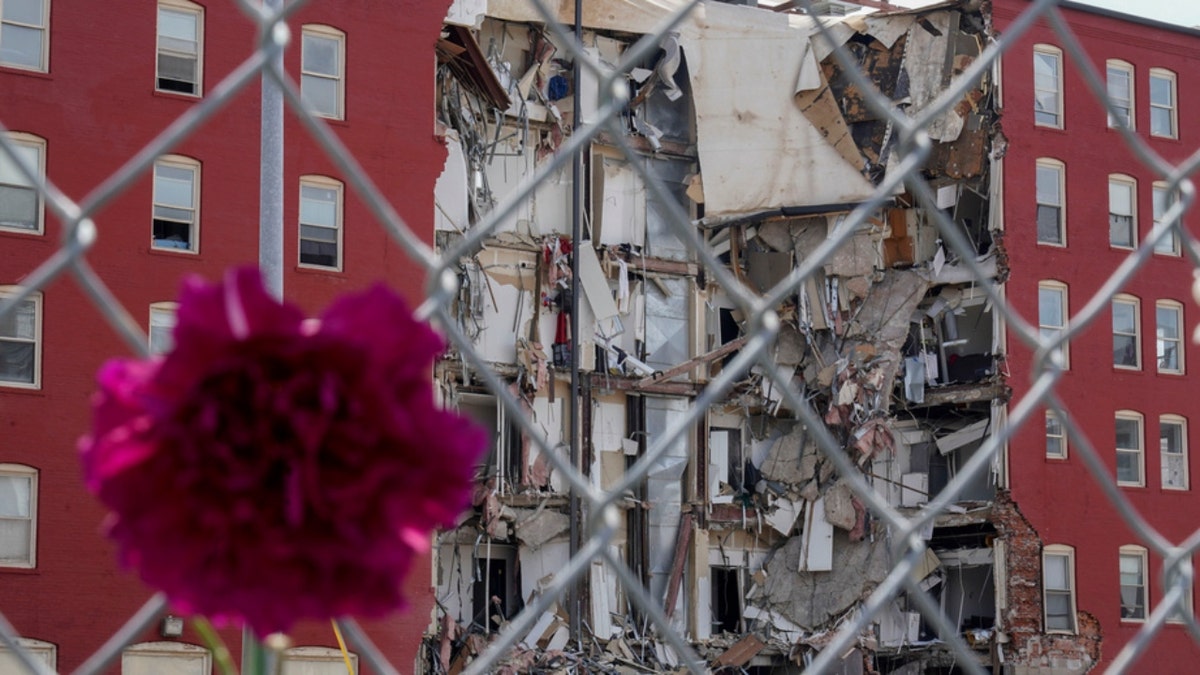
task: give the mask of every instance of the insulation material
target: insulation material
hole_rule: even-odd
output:
[[[464,232],[470,225],[469,215],[468,174],[467,161],[457,131],[450,129],[446,133],[445,142],[447,149],[447,158],[442,172],[435,185],[435,212],[434,217],[435,231]]]

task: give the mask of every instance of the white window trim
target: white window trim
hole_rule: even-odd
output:
[[[1043,280],[1038,283],[1039,300],[1038,307],[1038,323],[1039,329],[1049,328],[1063,332],[1068,331],[1070,322],[1069,297],[1069,289],[1067,285],[1055,280]],[[1040,293],[1043,289],[1059,292],[1062,298],[1062,326],[1041,325]],[[1070,363],[1070,342],[1066,341],[1060,346],[1063,370],[1069,369]]]
[[[171,318],[169,330],[173,330],[177,318],[176,314],[178,307],[178,303],[172,301],[152,303],[149,308],[149,321],[147,329],[147,339],[148,349],[151,355],[165,354],[167,352],[155,352],[153,349],[154,344],[153,339],[153,332],[156,325],[155,320],[156,316],[162,316],[168,314]]]
[[[1033,70],[1034,100],[1033,113],[1035,126],[1060,129],[1064,128],[1064,110],[1063,53],[1060,48],[1047,44],[1036,44],[1033,48],[1034,57]],[[1036,65],[1037,54],[1041,54],[1054,57],[1056,65],[1056,80],[1057,84],[1056,97],[1057,108],[1053,113],[1057,119],[1057,123],[1052,124],[1040,121],[1037,117],[1037,95],[1040,90],[1037,88]]]
[[[36,176],[44,181],[46,162],[46,139],[32,134],[21,132],[8,132],[5,136],[6,140],[13,144],[35,149],[37,153],[38,165],[35,169]],[[38,191],[37,200],[37,208],[35,229],[27,229],[15,227],[5,227],[0,224],[0,231],[17,233],[29,235],[44,235],[44,196]],[[7,161],[12,161],[12,157],[4,156]],[[29,186],[21,185],[22,189]]]
[[[330,177],[319,175],[305,175],[300,178],[299,202],[301,209],[297,214],[297,257],[298,265],[303,268],[339,272],[343,271],[344,259],[344,200],[345,192],[343,183]],[[326,226],[309,223],[303,223],[300,219],[302,211],[303,197],[303,189],[304,185],[325,189],[334,189],[337,193],[335,211],[335,222],[337,253],[336,265],[332,267],[328,266],[301,262],[301,240],[300,229],[301,225],[307,225],[324,228]]]
[[[1065,426],[1065,416],[1059,414],[1055,411],[1051,409],[1046,409],[1045,413],[1047,420],[1053,418],[1058,419],[1062,432],[1060,436],[1051,436],[1048,430],[1046,433],[1047,439],[1046,454],[1046,458],[1056,460],[1063,460],[1067,459],[1069,455],[1068,444],[1068,435]],[[1052,437],[1060,439],[1062,449],[1061,454],[1056,455],[1049,452],[1049,441]]]
[[[339,649],[311,646],[301,646],[287,649],[282,653],[280,675],[289,675],[288,663],[332,663],[340,667],[340,672],[345,673],[345,657]],[[354,675],[359,674],[359,656],[353,652],[347,652]]]
[[[1140,300],[1135,296],[1124,294],[1119,294],[1113,297],[1110,306],[1115,321],[1115,306],[1119,304],[1132,306],[1134,315],[1134,333],[1118,333],[1114,324],[1112,331],[1113,336],[1134,337],[1135,360],[1133,365],[1127,365],[1112,363],[1113,367],[1118,370],[1137,371],[1142,369],[1141,319]]]
[[[25,300],[34,302],[35,311],[34,342],[34,363],[33,382],[29,383],[0,380],[0,387],[37,390],[41,388],[41,366],[43,346],[43,296],[41,292],[33,292]],[[0,298],[15,296],[23,289],[18,286],[0,286]],[[3,338],[7,340],[26,342],[15,338]]]
[[[40,56],[40,62],[37,68],[22,64],[0,61],[0,67],[36,72],[49,72],[48,56],[50,52],[49,48],[51,33],[49,22],[51,0],[44,0],[43,5],[42,25],[37,25],[4,20],[0,13],[0,23],[2,23],[36,29],[42,31],[42,52]]]
[[[1038,245],[1065,248],[1068,244],[1067,222],[1066,177],[1066,164],[1056,159],[1042,157],[1036,160],[1035,171],[1035,211],[1034,218],[1035,234]],[[1059,220],[1058,225],[1060,242],[1045,241],[1036,235],[1037,223],[1037,207],[1042,204],[1037,197],[1037,182],[1036,171],[1042,168],[1053,169],[1058,175],[1058,195],[1059,201],[1058,205],[1046,204],[1050,206],[1056,206],[1059,210]]]
[[[1137,557],[1140,563],[1142,606],[1143,617],[1119,617],[1121,623],[1145,623],[1150,613],[1149,590],[1148,575],[1149,571],[1147,549],[1137,545],[1126,545],[1119,548],[1118,564],[1122,557]],[[1118,566],[1118,581],[1119,593],[1125,586],[1120,581],[1120,570]],[[1121,612],[1123,608],[1123,600],[1119,596],[1118,611]]]
[[[1179,105],[1178,94],[1178,81],[1176,73],[1162,68],[1150,68],[1149,75],[1151,82],[1155,79],[1163,79],[1169,81],[1171,94],[1171,106],[1156,105],[1153,99],[1152,86],[1148,91],[1147,96],[1151,112],[1151,118],[1149,131],[1151,136],[1162,138],[1178,138],[1179,134],[1178,119],[1178,109]],[[1170,134],[1159,134],[1154,132],[1153,123],[1153,109],[1167,109],[1170,113]]]
[[[161,38],[156,29],[155,82],[155,90],[161,92],[172,94],[199,98],[203,95],[205,24],[205,12],[203,6],[184,0],[158,0],[158,7],[195,14],[197,25],[196,40],[197,44],[196,63],[196,92],[190,93],[158,88],[158,54],[162,52],[162,48],[157,42]]]
[[[1077,628],[1076,581],[1075,582],[1074,548],[1069,545],[1044,545],[1042,552],[1043,627],[1048,634],[1076,634]],[[1068,588],[1064,591],[1068,594],[1070,611],[1069,610],[1070,627],[1066,629],[1052,629],[1048,627],[1048,617],[1045,610],[1047,604],[1046,599],[1049,590],[1046,584],[1045,563],[1047,557],[1066,557],[1067,578]],[[1063,592],[1062,589],[1053,589],[1054,592]]]
[[[1155,181],[1152,187],[1152,201],[1151,205],[1156,229],[1166,214],[1172,207],[1176,200],[1174,191],[1170,190],[1169,183],[1162,181]],[[1177,257],[1182,255],[1180,239],[1180,235],[1177,229],[1172,231],[1167,241],[1170,247],[1168,250],[1161,247],[1161,242],[1156,244],[1154,248],[1154,254]],[[1157,196],[1162,193],[1163,210],[1158,212],[1157,207],[1159,200]]]
[[[0,463],[0,475],[4,475],[30,478],[30,493],[29,516],[30,525],[29,546],[29,560],[0,560],[0,568],[34,569],[37,565],[38,502],[39,490],[39,471],[34,467],[22,464],[10,463]]]
[[[156,641],[134,644],[127,647],[122,651],[122,672],[126,673],[132,670],[127,663],[129,656],[143,656],[182,659],[200,662],[199,671],[205,673],[212,673],[212,656],[209,650],[201,646],[180,642]]]
[[[1113,70],[1123,71],[1127,75],[1128,89],[1128,97],[1127,101],[1129,113],[1128,126],[1130,130],[1136,130],[1135,70],[1132,64],[1122,60],[1110,59],[1106,61],[1106,91],[1111,99],[1111,83],[1108,78],[1109,72]],[[1118,128],[1113,116],[1109,113],[1107,115],[1109,128]]]
[[[1166,461],[1166,454],[1178,454],[1182,457],[1184,485],[1180,486],[1169,485],[1160,477],[1162,490],[1179,491],[1186,491],[1190,489],[1190,465],[1188,451],[1188,430],[1187,419],[1182,416],[1174,414],[1165,414],[1160,416],[1159,422],[1160,426],[1160,473],[1165,473]],[[1181,446],[1179,453],[1167,453],[1161,442],[1161,428],[1167,424],[1172,424],[1180,426],[1181,430],[1180,436]]]
[[[1130,213],[1128,214],[1131,220],[1130,225],[1131,244],[1127,245],[1113,243],[1111,233],[1111,220],[1109,242],[1110,247],[1123,250],[1132,250],[1137,248],[1139,240],[1139,231],[1137,213],[1137,182],[1135,178],[1122,174],[1110,174],[1108,178],[1109,202],[1110,202],[1109,213],[1111,218],[1112,212],[1111,207],[1112,195],[1114,187],[1127,189],[1129,193]]]
[[[1118,410],[1114,418],[1114,432],[1116,420],[1136,421],[1137,425],[1137,448],[1124,448],[1114,447],[1115,457],[1121,453],[1131,453],[1137,456],[1138,476],[1138,481],[1121,481],[1114,463],[1114,473],[1116,477],[1116,485],[1124,487],[1144,487],[1146,483],[1145,460],[1145,423],[1143,414],[1130,410]]]
[[[1185,357],[1186,351],[1184,313],[1183,304],[1172,300],[1158,300],[1155,305],[1155,360],[1158,373],[1169,375],[1183,375],[1186,371],[1186,364]],[[1162,368],[1158,355],[1159,351],[1158,346],[1159,341],[1173,341],[1171,340],[1162,340],[1158,335],[1158,310],[1167,309],[1175,312],[1177,319],[1176,325],[1177,329],[1177,337],[1173,339],[1176,346],[1178,368]]]
[[[346,116],[345,97],[347,68],[346,63],[346,36],[344,32],[330,26],[319,24],[306,24],[302,27],[301,54],[301,91],[303,91],[303,77],[308,76],[324,79],[333,79],[336,83],[336,114],[330,115],[308,108],[312,114],[322,118],[344,120]],[[335,40],[338,47],[338,74],[334,77],[321,73],[310,72],[303,69],[303,35]]]
[[[181,155],[165,155],[160,157],[155,161],[151,171],[152,191],[151,218],[151,246],[152,250],[184,254],[197,255],[200,251],[201,195],[202,170],[201,163],[196,159]],[[193,203],[190,247],[186,249],[154,245],[153,222],[156,216],[154,209],[157,204],[156,185],[156,178],[153,167],[161,165],[191,169],[194,175],[192,187],[193,195]]]
[[[53,672],[57,672],[57,644],[37,639],[17,637],[17,645],[36,660],[43,663]],[[12,652],[6,647],[0,643],[0,657]],[[0,664],[4,664],[4,659],[0,658]]]

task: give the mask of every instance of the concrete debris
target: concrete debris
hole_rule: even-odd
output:
[[[517,539],[534,550],[539,549],[542,545],[565,534],[569,528],[570,523],[567,515],[551,509],[514,509],[515,515],[515,532]]]

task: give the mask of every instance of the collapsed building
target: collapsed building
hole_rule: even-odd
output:
[[[571,242],[573,178],[569,166],[551,174],[459,264],[460,291],[453,312],[478,353],[504,380],[548,445],[567,456],[571,354],[568,316],[578,312],[580,470],[596,488],[611,489],[654,439],[679,418],[749,336],[747,318],[668,223],[668,209],[679,207],[739,284],[763,295],[804,262],[896,166],[900,135],[844,74],[832,41],[898,109],[915,116],[940,97],[991,41],[988,7],[978,1],[826,20],[827,38],[808,15],[704,2],[624,78],[629,91],[620,140],[601,130],[584,152],[583,240]],[[981,284],[1004,284],[1006,266],[993,173],[1004,148],[991,74],[985,74],[928,131],[934,148],[922,171],[936,204],[899,189],[803,285],[774,308],[782,322],[772,361],[802,394],[878,494],[903,512],[914,513],[952,480],[1004,418],[1003,330]],[[862,503],[761,368],[755,367],[653,466],[645,483],[622,496],[623,522],[612,546],[713,669],[729,672],[798,672],[860,606],[893,565],[891,533]],[[608,97],[588,70],[575,82],[571,54],[525,2],[456,3],[439,45],[439,121],[450,156],[437,188],[437,246],[447,252],[550,159],[570,136],[577,103],[586,124]],[[435,546],[438,628],[427,640],[424,672],[458,672],[499,627],[543,591],[570,557],[568,487],[459,354],[441,361],[435,375],[446,401],[497,431],[489,459],[480,470],[475,510]],[[1004,476],[1000,461],[921,534],[930,547],[918,576],[984,667],[1000,664],[1004,531],[998,524]],[[585,660],[594,672],[649,672],[675,668],[679,661],[629,601],[607,562],[596,560],[585,583],[580,640],[563,604],[539,618],[505,667],[508,672],[548,672]],[[948,672],[956,657],[902,593],[842,659],[842,672]],[[680,3],[663,0],[592,0],[584,8],[583,48],[608,68]],[[933,224],[938,209],[966,236],[987,279],[978,279]],[[634,162],[666,189],[651,191]],[[618,140],[637,150],[633,160],[620,151]]]

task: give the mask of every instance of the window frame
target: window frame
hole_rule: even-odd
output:
[[[1053,45],[1045,44],[1035,44],[1033,48],[1033,114],[1035,126],[1059,129],[1064,129],[1064,120],[1063,53],[1061,49]],[[1039,86],[1038,67],[1038,56],[1054,58],[1055,74],[1055,89],[1046,89]],[[1039,111],[1039,93],[1052,91],[1055,95],[1055,111]],[[1038,118],[1042,114],[1054,116],[1053,122],[1044,121]]]
[[[1160,444],[1160,478],[1162,490],[1179,491],[1188,491],[1190,487],[1190,464],[1188,454],[1188,438],[1187,419],[1181,415],[1173,414],[1164,414],[1159,416]],[[1182,465],[1182,485],[1168,485],[1168,455],[1178,455]],[[1180,446],[1178,452],[1168,452],[1164,442],[1165,437],[1163,433],[1164,429],[1168,425],[1179,426]]]
[[[1126,128],[1132,131],[1136,129],[1135,69],[1131,63],[1118,59],[1107,59],[1106,64],[1106,93],[1110,102],[1118,101],[1113,92],[1113,80],[1112,75],[1115,70],[1125,74],[1127,89],[1125,93]],[[1119,128],[1115,118],[1111,113],[1106,111],[1108,128]]]
[[[286,649],[280,656],[280,675],[287,675],[289,671],[288,664],[293,663],[303,664],[308,663],[327,663],[336,664],[340,673],[346,673],[345,658],[340,649],[316,646],[299,646]],[[360,672],[359,655],[352,651],[347,651],[353,673],[356,675]]]
[[[1145,422],[1142,414],[1132,410],[1117,410],[1114,416],[1114,443],[1115,457],[1118,461],[1122,453],[1134,455],[1138,472],[1137,481],[1121,480],[1120,475],[1120,464],[1117,460],[1114,465],[1114,475],[1116,479],[1116,485],[1120,487],[1145,487],[1146,483],[1145,460]],[[1134,422],[1137,426],[1137,447],[1123,448],[1116,444],[1116,428],[1119,421]]]
[[[1119,337],[1133,339],[1134,364],[1130,365],[1117,363],[1115,345],[1114,346],[1112,367],[1119,370],[1132,371],[1140,371],[1142,367],[1141,352],[1142,348],[1141,337],[1141,324],[1140,299],[1135,296],[1127,294],[1116,294],[1110,302],[1110,310],[1112,318],[1112,334],[1115,341]],[[1132,333],[1126,332],[1118,332],[1116,323],[1117,319],[1116,308],[1118,304],[1126,306],[1132,306],[1134,320]]]
[[[129,645],[121,650],[121,672],[126,674],[134,670],[127,665],[127,656],[142,656],[181,659],[200,662],[200,672],[207,673],[212,673],[212,654],[207,648],[197,645],[182,642],[164,641],[148,641]]]
[[[1040,280],[1038,284],[1038,318],[1039,336],[1044,337],[1044,331],[1051,330],[1058,332],[1065,332],[1069,329],[1070,321],[1069,298],[1069,287],[1064,283],[1054,280]],[[1058,293],[1061,298],[1061,327],[1042,323],[1042,300],[1041,295],[1043,291],[1050,291]],[[1060,348],[1060,352],[1062,359],[1062,367],[1065,371],[1070,367],[1070,341],[1065,341]]]
[[[203,6],[184,0],[158,0],[156,14],[155,91],[183,96],[198,98],[203,96],[203,85],[205,10]],[[196,22],[195,80],[194,85],[195,91],[187,92],[171,89],[165,89],[160,86],[159,59],[164,54],[164,48],[161,43],[162,37],[159,27],[160,14],[163,9],[180,13],[188,13],[194,15]]]
[[[17,637],[17,645],[36,660],[40,661],[48,667],[51,672],[57,672],[57,645],[47,641],[31,638]],[[5,656],[13,653],[4,645],[0,644],[0,667],[5,665]],[[15,656],[11,658],[15,661]]]
[[[300,81],[301,97],[310,113],[319,117],[329,119],[344,120],[346,116],[345,96],[346,84],[346,33],[329,25],[321,24],[306,24],[302,26]],[[337,74],[332,76],[326,73],[305,70],[304,43],[307,37],[319,39],[333,40],[337,46]],[[336,108],[332,115],[319,110],[304,98],[304,83],[308,77],[335,81]]]
[[[4,134],[6,139],[14,145],[33,149],[37,155],[36,176],[44,182],[46,169],[46,139],[30,133],[10,131]],[[0,183],[0,184],[21,189],[32,189],[36,195],[35,227],[31,229],[0,225],[0,231],[31,235],[44,235],[44,197],[37,189],[36,184],[32,185],[13,183]],[[12,159],[0,151],[0,161],[12,163]]]
[[[1065,197],[1066,187],[1066,165],[1061,160],[1045,157],[1036,158],[1035,169],[1035,215],[1034,219],[1036,240],[1038,245],[1061,247],[1066,247],[1068,242],[1066,212],[1067,201]],[[1042,206],[1058,208],[1057,229],[1058,241],[1043,239],[1038,224],[1038,212]],[[1038,174],[1043,170],[1054,171],[1057,179],[1057,203],[1041,201],[1042,196],[1038,187]]]
[[[28,539],[29,555],[27,560],[9,560],[0,558],[0,568],[7,569],[37,569],[37,549],[39,486],[39,470],[35,467],[18,463],[0,463],[0,475],[30,478],[30,486],[28,510],[29,514],[28,518],[3,518],[7,520],[29,521],[29,535]]]
[[[34,390],[41,390],[41,367],[43,344],[43,294],[39,292],[33,292],[21,302],[32,302],[34,306],[34,336],[32,341],[23,338],[0,336],[0,341],[8,341],[26,343],[30,342],[34,343],[33,364],[33,377],[32,382],[22,382],[0,379],[0,388],[10,388]],[[19,293],[24,289],[14,285],[0,285],[0,298],[10,297]]]
[[[1149,570],[1147,549],[1138,545],[1124,545],[1119,548],[1118,563],[1119,603],[1120,623],[1144,623],[1148,618],[1150,611],[1148,588],[1148,570]],[[1139,589],[1141,597],[1141,616],[1125,616],[1124,590],[1127,586]],[[1136,560],[1139,568],[1140,584],[1134,585],[1124,583],[1124,577],[1125,572],[1121,570],[1121,564],[1126,559]]]
[[[200,228],[202,165],[198,159],[182,155],[171,154],[161,156],[152,164],[151,235],[151,249],[158,251],[196,255],[200,254]],[[190,228],[190,238],[188,248],[183,248],[157,245],[154,235],[154,221],[158,220],[156,210],[159,205],[158,198],[158,182],[157,169],[161,166],[179,169],[187,169],[193,171],[192,184],[192,218]],[[163,207],[175,209],[180,207],[164,203]],[[170,222],[183,222],[167,219],[161,219]]]
[[[1177,139],[1179,135],[1178,118],[1178,79],[1176,73],[1167,69],[1155,67],[1149,70],[1149,84],[1147,97],[1150,109],[1149,133],[1151,137]],[[1156,79],[1168,81],[1171,100],[1166,106],[1155,102],[1153,84]],[[1169,133],[1157,133],[1155,129],[1154,114],[1156,110],[1167,110],[1169,117]]]
[[[1183,375],[1186,371],[1186,351],[1184,337],[1185,318],[1183,304],[1169,299],[1160,299],[1155,302],[1155,319],[1156,369],[1159,374],[1172,375]],[[1165,310],[1174,311],[1176,318],[1176,334],[1175,338],[1162,339],[1159,316],[1159,312]],[[1163,342],[1175,342],[1177,368],[1163,368],[1162,363]]]
[[[297,260],[300,267],[308,269],[342,272],[344,267],[344,212],[345,194],[344,183],[336,179],[326,176],[313,174],[301,176],[299,184],[297,223]],[[303,261],[303,255],[302,244],[304,240],[303,231],[304,226],[335,230],[336,236],[336,242],[337,249],[336,264],[332,266]],[[335,212],[335,223],[332,228],[323,224],[303,222],[304,189],[306,186],[321,189],[331,189],[336,191]]]
[[[1137,215],[1137,180],[1131,176],[1123,174],[1108,174],[1109,221],[1109,244],[1111,248],[1126,250],[1133,250],[1137,248],[1139,240],[1138,220]],[[1128,214],[1119,214],[1129,218],[1128,232],[1130,244],[1119,244],[1114,241],[1114,227],[1113,218],[1115,214],[1113,208],[1114,188],[1127,190],[1129,201]]]
[[[1042,568],[1041,573],[1042,581],[1043,623],[1044,632],[1051,634],[1074,634],[1078,631],[1077,618],[1075,571],[1074,559],[1075,551],[1072,546],[1057,544],[1043,546],[1042,553]],[[1068,598],[1069,612],[1068,616],[1069,628],[1050,628],[1050,624],[1047,598],[1050,593],[1065,594]],[[1047,559],[1052,557],[1064,559],[1066,568],[1065,580],[1067,585],[1065,589],[1053,588],[1049,587],[1046,573]]]
[[[173,301],[153,302],[149,307],[147,330],[147,346],[150,356],[163,355],[168,354],[173,347],[170,334],[177,322],[177,315],[178,303]],[[160,328],[168,329],[167,348],[160,350],[154,350],[155,341],[154,337],[156,325]],[[160,322],[156,324],[156,315],[160,317],[165,316],[169,311],[170,322],[166,324]]]
[[[1065,415],[1061,415],[1053,409],[1047,408],[1045,412],[1046,430],[1045,428],[1046,446],[1046,458],[1054,460],[1065,460],[1069,457],[1068,442],[1068,436],[1065,424]],[[1052,454],[1050,450],[1052,439],[1056,439],[1062,451],[1058,454]],[[1052,434],[1050,430],[1050,424],[1052,420],[1058,423],[1059,429],[1059,434]]]
[[[1155,228],[1159,226],[1166,214],[1172,207],[1177,200],[1176,192],[1170,189],[1168,183],[1164,181],[1155,181],[1152,186],[1152,204],[1153,224]],[[1178,257],[1182,256],[1180,232],[1178,227],[1171,229],[1171,235],[1167,240],[1169,248],[1164,248],[1160,240],[1154,244],[1154,254]]]
[[[35,66],[0,60],[0,67],[9,68],[31,72],[49,73],[49,45],[51,34],[49,25],[51,0],[44,0],[42,4],[41,25],[31,24],[3,19],[2,3],[0,3],[0,34],[2,34],[4,25],[10,25],[28,29],[41,30],[41,52],[38,56],[39,65]]]

